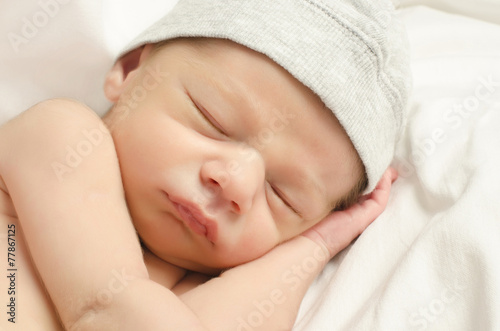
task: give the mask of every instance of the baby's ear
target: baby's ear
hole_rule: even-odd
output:
[[[137,48],[127,53],[117,60],[106,76],[104,86],[104,91],[107,99],[114,103],[118,100],[125,87],[128,83],[135,75],[138,69],[143,62],[149,55],[153,47],[153,44],[147,44],[147,45]]]

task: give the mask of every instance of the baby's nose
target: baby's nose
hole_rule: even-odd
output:
[[[239,148],[233,152],[225,154],[204,163],[201,168],[201,178],[204,185],[210,189],[214,194],[214,199],[213,203],[218,206],[222,205],[227,209],[237,214],[245,214],[252,208],[256,195],[263,187],[265,175],[265,168],[263,159],[256,150],[247,150],[243,153]]]

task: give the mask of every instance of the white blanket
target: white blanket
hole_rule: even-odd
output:
[[[414,92],[404,138],[399,145],[394,163],[400,172],[387,210],[362,235],[356,242],[330,262],[305,296],[294,331],[311,330],[500,330],[500,228],[500,51],[500,26],[477,19],[482,17],[491,22],[500,22],[500,3],[494,1],[434,1],[438,8],[464,13],[468,2],[475,19],[449,14],[424,7],[408,7],[400,12],[408,28],[413,58]],[[176,1],[149,0],[145,1],[24,0],[10,3],[3,1],[0,6],[0,124],[38,101],[52,97],[73,97],[87,103],[102,115],[109,106],[101,90],[104,76],[118,50],[137,33],[172,6]],[[404,1],[409,6],[419,1]]]

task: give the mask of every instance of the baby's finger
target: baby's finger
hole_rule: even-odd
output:
[[[397,171],[393,168],[389,167],[384,174],[374,190],[369,194],[367,199],[365,199],[359,204],[362,210],[368,212],[376,217],[384,210],[387,204],[389,197],[391,188],[393,182],[397,179],[398,175]]]
[[[388,168],[380,181],[374,191],[365,197],[364,200],[360,201],[346,210],[332,213],[311,229],[302,234],[328,249],[332,257],[345,247],[360,234],[382,213],[386,206],[388,201],[392,182],[397,178],[397,171],[392,168]]]

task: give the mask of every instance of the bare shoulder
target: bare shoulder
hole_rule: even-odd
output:
[[[75,126],[102,125],[102,129],[106,130],[102,121],[95,112],[85,105],[75,100],[67,99],[50,99],[36,104],[5,124],[0,129],[0,134],[3,142],[11,144],[14,142],[8,139],[14,137],[19,138],[22,136],[29,136],[50,130],[56,129],[53,133],[55,134],[59,132],[64,133],[63,129],[72,130]]]
[[[36,156],[40,160],[52,160],[51,165],[56,174],[60,171],[65,172],[78,165],[85,157],[89,155],[100,145],[106,145],[113,146],[109,131],[97,114],[88,107],[74,100],[66,99],[51,99],[36,104],[15,118],[0,127],[0,176],[2,176],[10,166],[19,170],[19,166],[30,163],[22,161],[36,161]]]

